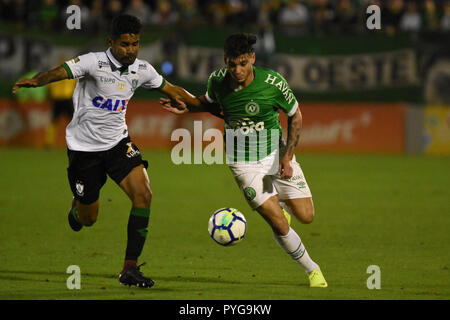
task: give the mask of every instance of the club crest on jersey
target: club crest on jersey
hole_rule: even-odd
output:
[[[123,91],[125,88],[125,82],[121,81],[119,81],[117,87],[118,85],[118,90]]]
[[[257,103],[252,100],[250,102],[245,105],[245,111],[250,115],[255,115],[259,113],[260,109],[259,105]]]
[[[119,112],[125,110],[127,106],[128,102],[128,100],[113,99],[106,99],[100,96],[96,96],[92,101],[93,106],[98,107],[96,108],[106,109],[110,111],[114,111]]]
[[[131,82],[132,87],[132,90],[135,91],[138,85],[138,79],[132,79],[132,84]]]

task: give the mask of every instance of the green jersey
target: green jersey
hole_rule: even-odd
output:
[[[254,66],[254,80],[247,86],[239,90],[234,90],[231,85],[231,76],[226,67],[217,70],[210,75],[207,88],[206,99],[211,103],[215,102],[221,105],[224,116],[225,139],[227,158],[236,161],[256,161],[265,157],[275,150],[279,148],[280,139],[282,138],[281,127],[279,120],[279,109],[283,110],[288,116],[293,116],[298,107],[298,103],[286,81],[279,73],[269,69]]]

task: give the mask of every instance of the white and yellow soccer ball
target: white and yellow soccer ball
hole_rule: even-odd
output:
[[[246,220],[244,216],[238,209],[232,208],[227,207],[216,210],[211,216],[209,220],[208,227],[208,231],[212,239],[217,243],[224,246],[233,245],[239,243],[244,237],[246,233],[247,229],[247,225]]]

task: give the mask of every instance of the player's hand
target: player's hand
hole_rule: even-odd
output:
[[[291,165],[291,159],[289,159],[289,157],[285,155],[285,156],[282,157],[279,166],[279,172],[281,179],[290,179],[293,175],[293,169]]]
[[[162,106],[162,108],[172,113],[179,115],[189,112],[189,110],[184,102],[178,99],[174,101],[170,99],[166,98],[160,98],[160,103]]]
[[[19,89],[23,87],[27,88],[34,87],[39,87],[37,79],[23,79],[16,82],[16,83],[13,88],[12,91],[13,94],[17,94],[16,93]]]

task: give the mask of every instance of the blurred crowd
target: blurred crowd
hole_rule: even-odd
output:
[[[91,34],[106,31],[111,18],[122,12],[138,16],[144,25],[155,25],[162,26],[179,25],[183,27],[198,26],[223,26],[239,28],[253,27],[258,29],[283,31],[288,34],[347,34],[367,32],[366,23],[367,16],[366,9],[369,5],[378,5],[381,9],[381,20],[382,32],[393,34],[397,32],[438,31],[450,31],[450,0],[245,0],[129,0],[125,1],[109,0],[0,0],[0,9],[1,21],[15,25],[19,30],[35,27],[46,30],[64,30],[65,22],[68,16],[65,9],[70,5],[78,5],[81,9],[81,20],[82,30]]]

